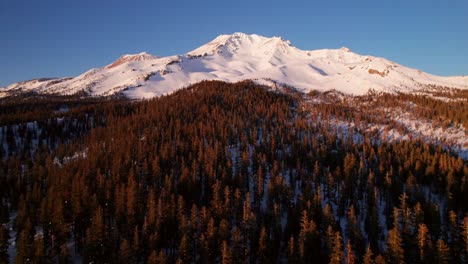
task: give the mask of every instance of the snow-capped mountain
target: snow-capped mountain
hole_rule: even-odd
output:
[[[41,93],[73,94],[80,92],[103,96],[122,93],[131,98],[148,98],[165,94],[204,80],[219,80],[234,82],[250,79],[263,84],[272,85],[276,83],[286,84],[304,92],[315,90],[323,91],[332,89],[349,94],[361,95],[366,93],[371,89],[378,91],[414,91],[432,85],[466,89],[468,85],[468,77],[457,76],[453,77],[443,77],[431,75],[418,70],[409,68],[383,58],[356,54],[346,48],[307,51],[296,48],[288,41],[278,37],[265,37],[253,34],[235,33],[231,35],[220,35],[212,41],[186,54],[163,57],[154,56],[145,52],[133,55],[125,55],[108,65],[100,68],[90,70],[75,78],[47,79],[40,79],[12,84],[1,91],[0,97],[20,91],[33,91]]]

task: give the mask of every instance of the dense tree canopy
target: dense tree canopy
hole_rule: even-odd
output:
[[[417,139],[388,143],[362,131],[361,137],[354,137],[355,131],[338,129],[326,120],[336,116],[370,121],[371,117],[346,105],[325,103],[307,104],[298,94],[270,91],[251,82],[231,84],[213,81],[200,83],[170,95],[146,101],[87,99],[81,105],[68,98],[53,104],[33,103],[43,105],[43,110],[34,112],[20,99],[0,105],[0,110],[17,109],[1,116],[0,183],[0,235],[0,263],[13,259],[19,262],[29,259],[67,262],[78,261],[101,263],[111,260],[117,263],[308,263],[312,261],[319,263],[456,263],[468,260],[468,164],[450,152]],[[412,101],[425,100],[436,105],[430,111],[440,111],[454,122],[466,124],[466,114],[452,114],[445,105],[414,97]],[[12,233],[16,242],[16,256],[7,256]],[[404,99],[405,95],[384,95],[386,103]],[[6,227],[13,224],[11,233]]]

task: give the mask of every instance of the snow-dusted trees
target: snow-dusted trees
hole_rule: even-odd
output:
[[[342,103],[337,99],[310,104],[303,101],[302,95],[271,92],[250,82],[231,84],[219,82],[203,82],[172,95],[146,101],[134,102],[114,100],[85,103],[60,116],[60,122],[47,120],[55,116],[53,109],[41,108],[36,117],[28,110],[27,119],[19,115],[20,111],[0,111],[0,139],[5,147],[0,162],[0,262],[7,257],[8,229],[11,225],[16,233],[17,256],[8,257],[38,259],[42,253],[49,262],[58,262],[79,254],[84,261],[102,262],[109,259],[122,263],[171,263],[184,262],[207,263],[376,263],[459,262],[467,257],[467,229],[468,164],[447,151],[417,139],[398,142],[383,142],[371,132],[337,126],[334,117],[373,123],[375,115],[368,115],[375,105],[372,99],[355,98],[353,102],[366,101],[361,105]],[[383,97],[382,105],[398,105],[398,100],[414,100],[420,103],[427,99],[391,95]],[[6,148],[7,138],[18,147],[9,154]],[[24,121],[37,120],[37,128],[20,125]],[[444,109],[450,109],[429,100],[428,104]],[[432,111],[417,108],[423,117]],[[447,117],[454,120],[458,117],[446,112]]]

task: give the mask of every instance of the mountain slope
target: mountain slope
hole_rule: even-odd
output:
[[[451,260],[444,263],[463,263],[467,256],[465,236],[468,222],[468,164],[442,147],[438,147],[419,137],[391,140],[397,134],[379,128],[381,124],[391,124],[393,117],[378,114],[383,111],[393,114],[394,110],[384,110],[398,102],[419,118],[425,116],[422,110],[427,107],[447,116],[467,110],[457,111],[448,103],[406,94],[386,94],[379,96],[348,97],[339,103],[332,99],[335,93],[315,93],[299,96],[270,91],[249,81],[234,83],[205,81],[164,97],[143,101],[86,99],[90,104],[72,106],[66,101],[43,105],[42,111],[55,112],[64,106],[70,106],[69,111],[50,115],[32,115],[32,122],[25,123],[17,118],[4,125],[5,116],[13,116],[9,109],[17,109],[16,116],[23,118],[30,109],[37,109],[38,102],[18,100],[7,106],[0,104],[0,185],[0,221],[1,247],[0,262],[21,262],[25,255],[33,261],[46,259],[57,262],[65,254],[76,263],[89,262],[103,263],[112,258],[117,263],[135,263],[154,259],[155,252],[161,252],[159,258],[184,262],[219,263],[228,254],[230,258],[255,263],[328,263],[333,258],[344,264],[352,253],[356,262],[388,263],[412,263],[438,263],[439,259]],[[405,126],[396,124],[393,132],[406,130]],[[137,253],[140,261],[124,252]],[[62,255],[56,250],[36,250],[60,248]],[[424,247],[414,241],[424,241]],[[347,257],[343,252],[346,244]]]
[[[306,92],[313,90],[336,90],[349,94],[361,95],[367,93],[369,89],[380,91],[414,91],[429,85],[443,86],[464,89],[468,88],[468,77],[444,77],[436,76],[403,66],[382,58],[361,55],[351,52],[348,48],[306,51],[293,47],[290,42],[278,37],[269,38],[253,34],[235,33],[231,35],[220,35],[212,41],[184,55],[169,56],[160,58],[146,53],[124,56],[104,67],[90,70],[75,78],[51,80],[52,84],[34,85],[28,82],[10,85],[3,91],[3,96],[15,91],[32,91],[43,93],[73,94],[79,92],[85,92],[91,95],[111,95],[122,92],[127,96],[133,98],[148,98],[169,93],[186,86],[205,80],[219,80],[233,82],[249,79],[273,86],[276,82],[292,86],[301,91]]]

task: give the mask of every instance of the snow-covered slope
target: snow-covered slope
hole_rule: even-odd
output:
[[[40,79],[34,79],[26,81],[24,81],[12,84],[4,88],[5,89],[0,89],[0,95],[4,95],[8,93],[12,93],[21,91],[25,92],[32,91],[47,91],[48,88],[62,82],[73,79],[71,78],[42,78]]]
[[[444,77],[436,76],[403,66],[382,58],[361,55],[351,52],[348,48],[305,51],[292,46],[290,42],[278,37],[269,38],[253,34],[235,33],[231,35],[220,35],[212,41],[186,54],[166,57],[158,57],[145,53],[123,56],[114,62],[104,67],[90,70],[75,78],[67,79],[54,79],[43,82],[24,82],[10,85],[0,93],[3,97],[14,91],[35,91],[41,93],[71,94],[83,91],[92,95],[110,95],[121,92],[132,98],[147,98],[162,95],[204,80],[220,80],[233,82],[249,79],[265,84],[272,84],[276,82],[292,86],[303,92],[314,90],[336,90],[349,94],[365,94],[370,89],[389,92],[397,90],[408,91],[418,90],[429,84],[464,89],[468,88],[468,77]]]

